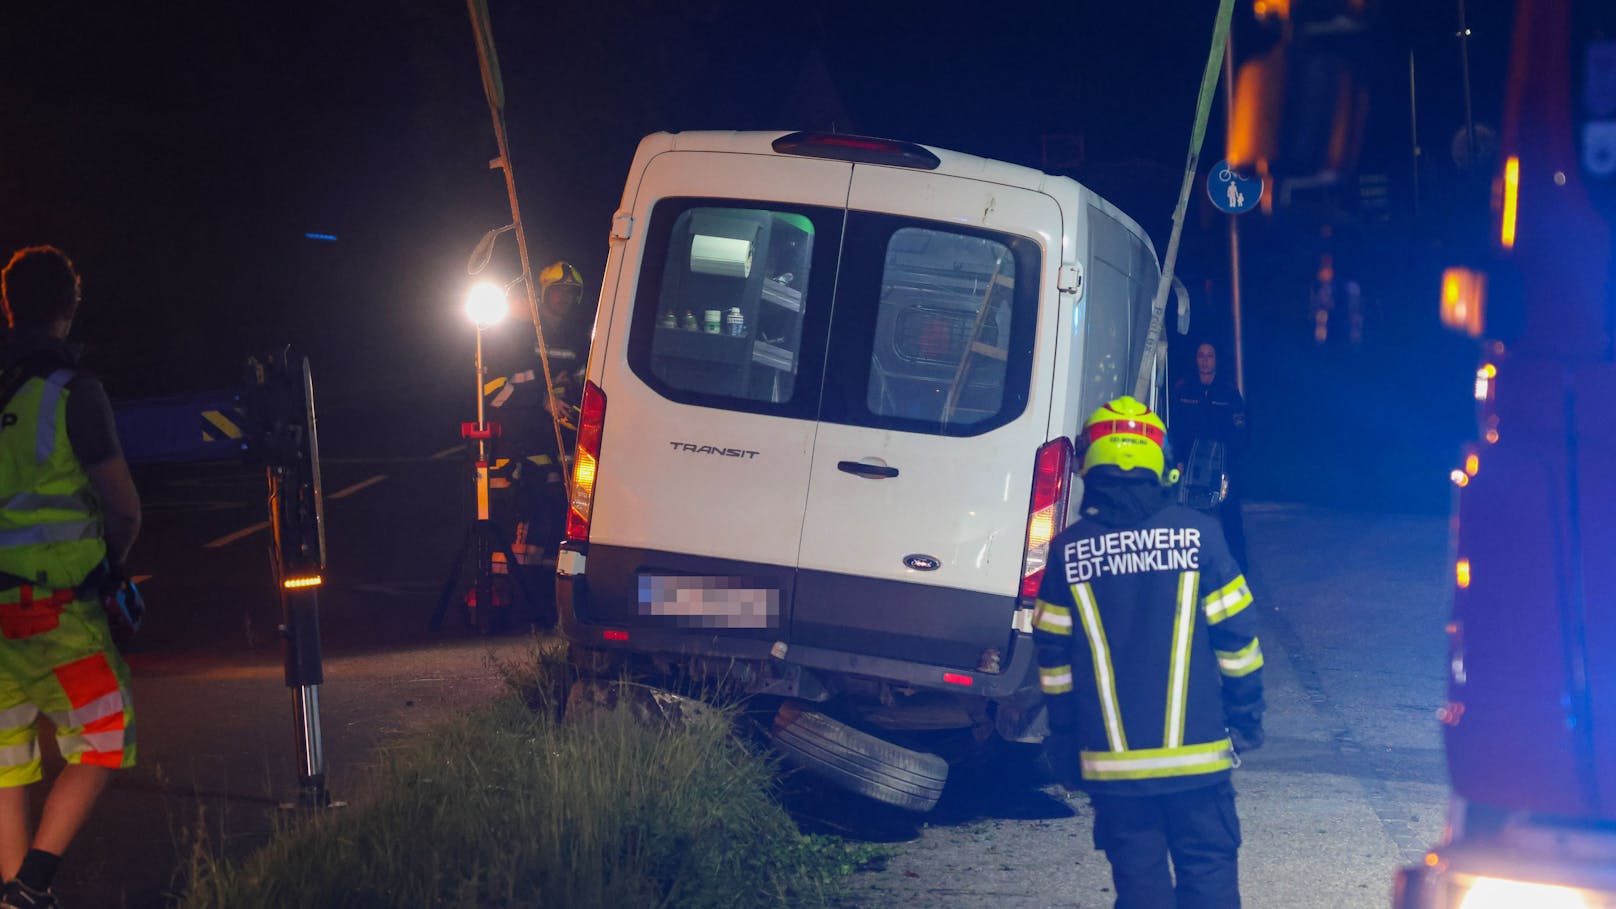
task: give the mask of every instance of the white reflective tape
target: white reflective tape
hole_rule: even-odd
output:
[[[11,731],[31,726],[39,714],[38,708],[30,703],[24,703],[0,712],[0,732]]]
[[[66,385],[74,377],[74,370],[60,369],[51,373],[44,381],[44,388],[41,394],[36,429],[36,462],[43,465],[54,453],[56,430],[56,417]]]
[[[1218,653],[1218,660],[1221,672],[1226,675],[1240,676],[1261,665],[1263,661],[1263,657],[1259,643],[1255,639],[1251,645],[1239,652],[1232,654]]]
[[[1073,625],[1070,615],[1064,615],[1047,611],[1039,618],[1039,624],[1070,629]]]
[[[123,711],[125,703],[122,690],[114,690],[64,714],[51,713],[51,721],[60,728],[79,727]]]
[[[1226,752],[1210,753],[1194,753],[1149,757],[1102,757],[1086,751],[1081,758],[1082,769],[1104,772],[1161,770],[1201,765],[1228,759]]]
[[[1251,601],[1251,594],[1245,580],[1240,576],[1212,600],[1204,605],[1209,622],[1216,623],[1238,612]]]
[[[64,757],[90,751],[101,752],[121,752],[125,745],[125,730],[113,730],[104,732],[70,735],[57,735],[58,747]]]
[[[1056,687],[1063,686],[1070,687],[1074,681],[1073,673],[1069,670],[1055,674],[1041,672],[1040,679],[1042,684],[1046,687]]]
[[[37,740],[31,739],[28,743],[6,746],[0,746],[0,767],[9,768],[25,766],[39,759]]]

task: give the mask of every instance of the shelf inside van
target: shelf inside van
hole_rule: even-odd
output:
[[[772,280],[765,280],[762,284],[762,295],[763,299],[794,312],[800,312],[802,304],[802,295],[800,291],[791,288]]]
[[[791,351],[759,340],[753,344],[753,360],[761,364],[775,369],[795,373],[794,357]]]

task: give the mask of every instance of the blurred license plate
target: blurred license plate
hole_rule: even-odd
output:
[[[759,629],[778,627],[780,612],[780,590],[767,584],[767,579],[729,576],[680,576],[641,575],[638,580],[639,611],[641,615],[664,617],[677,627]]]

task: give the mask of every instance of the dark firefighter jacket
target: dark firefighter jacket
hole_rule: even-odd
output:
[[[1232,749],[1224,718],[1261,710],[1261,659],[1251,595],[1213,517],[1176,504],[1149,472],[1095,468],[1086,478],[1081,519],[1054,539],[1033,622],[1042,685],[1053,733],[1076,736],[1083,786],[1096,793],[1146,795],[1189,789],[1225,780],[1232,765]]]

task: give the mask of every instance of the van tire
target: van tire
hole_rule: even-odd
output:
[[[770,739],[789,762],[866,797],[915,812],[928,812],[938,803],[950,769],[946,761],[937,755],[903,748],[856,729],[817,712],[805,710],[796,702],[786,701],[775,717]]]

